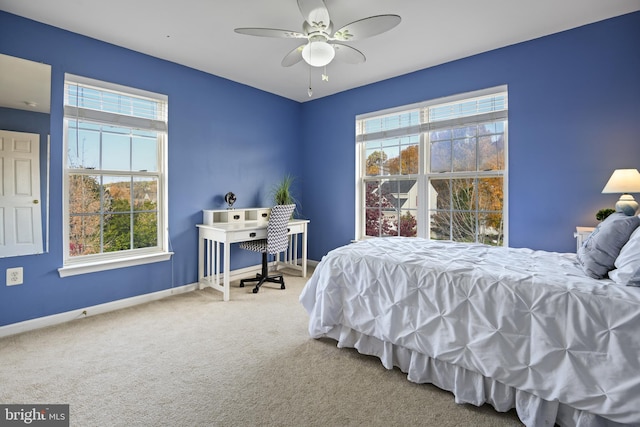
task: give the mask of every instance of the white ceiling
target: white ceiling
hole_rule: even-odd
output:
[[[255,37],[234,33],[236,27],[265,27],[301,31],[303,20],[295,0],[57,0],[0,0],[0,9],[18,15],[200,70],[301,102],[307,101],[472,55],[639,10],[640,0],[328,0],[324,0],[336,29],[355,20],[378,14],[399,14],[402,18],[401,24],[388,32],[349,44],[364,53],[368,59],[365,63],[356,65],[334,62],[327,67],[329,82],[321,82],[320,69],[312,69],[313,98],[308,98],[309,68],[303,61],[287,69],[280,65],[283,57],[302,42],[298,40]]]
[[[0,54],[0,107],[25,110],[49,114],[50,110],[50,81],[51,83],[50,65],[35,62]]]

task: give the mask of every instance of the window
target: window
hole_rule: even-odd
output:
[[[65,237],[64,266],[59,271],[62,276],[169,259],[168,246],[166,200],[167,104],[166,96],[66,74],[64,105],[65,164],[64,169],[64,205]]]
[[[507,245],[507,215],[507,91],[505,87],[491,89],[360,116],[356,118],[357,200],[356,239],[372,236],[393,236],[426,237],[437,240],[451,240],[465,242],[479,242],[494,245]]]

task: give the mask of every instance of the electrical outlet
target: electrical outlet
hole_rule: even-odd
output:
[[[6,271],[6,285],[9,286],[19,285],[23,283],[23,267],[17,267],[15,268],[8,268]]]

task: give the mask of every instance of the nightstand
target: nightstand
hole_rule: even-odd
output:
[[[596,227],[576,227],[576,231],[574,232],[574,236],[577,240],[576,242],[577,246],[577,250],[581,247],[583,243],[589,236],[593,231]]]

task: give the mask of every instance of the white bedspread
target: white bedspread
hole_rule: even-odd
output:
[[[595,280],[584,276],[573,254],[568,254],[398,237],[366,240],[333,250],[321,260],[299,298],[310,316],[309,331],[312,337],[336,336],[336,331],[342,328],[457,366],[551,402],[555,401],[619,423],[640,424],[640,288],[619,286],[608,280]]]

